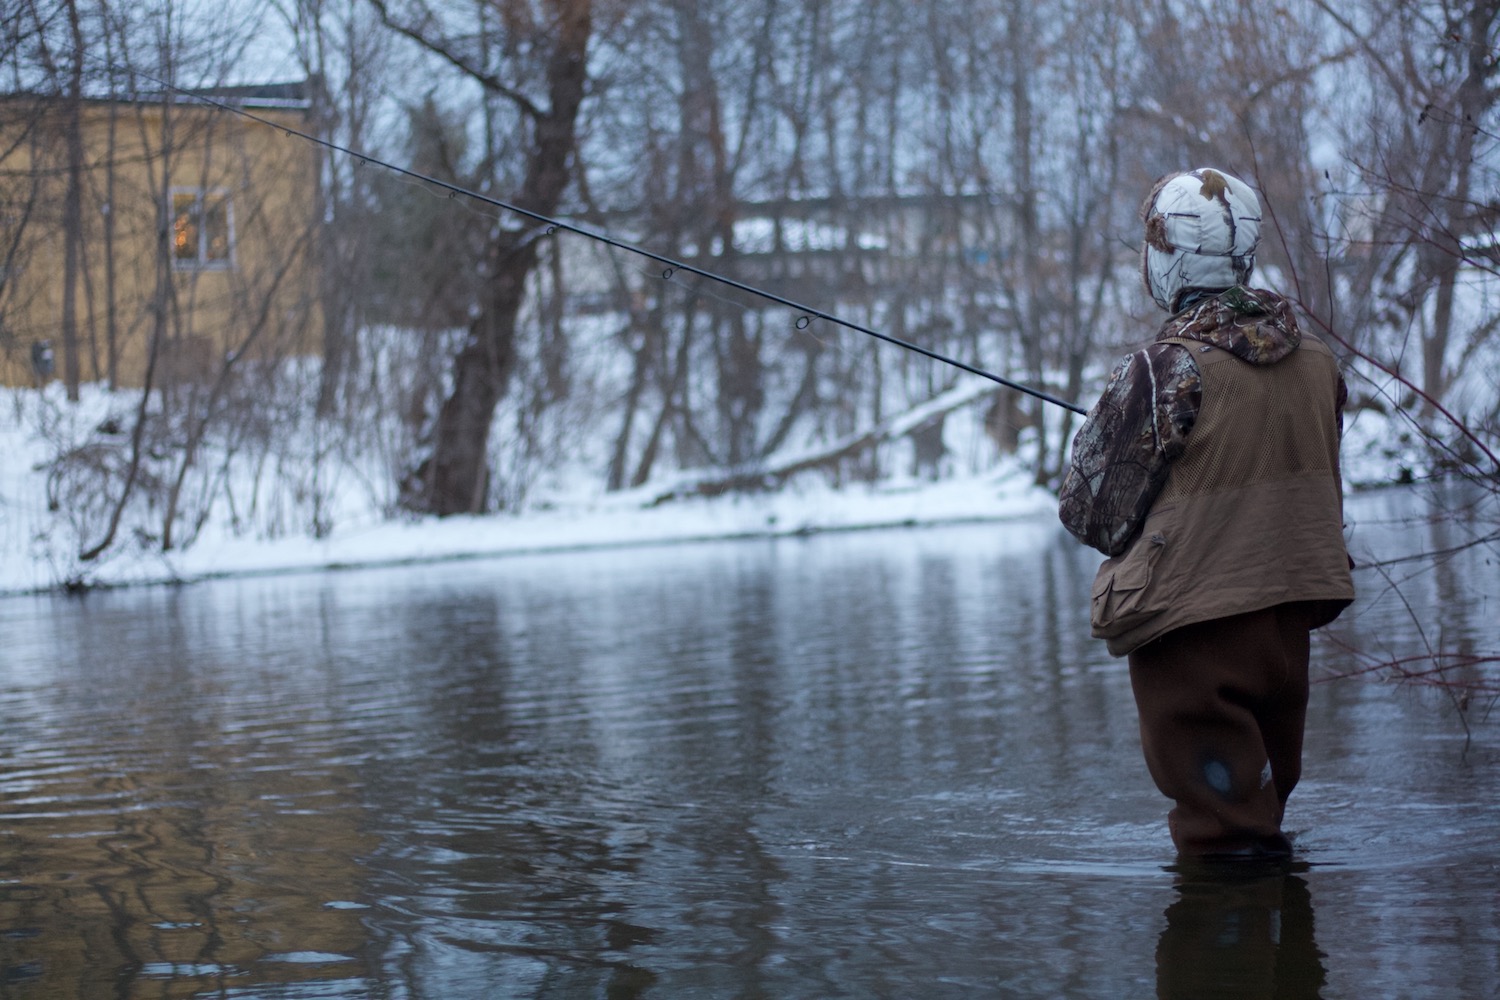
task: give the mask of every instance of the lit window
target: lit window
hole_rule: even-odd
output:
[[[233,239],[232,222],[232,208],[229,195],[223,192],[196,190],[179,190],[172,193],[172,254],[174,266],[180,269],[205,268],[228,268],[232,263]]]

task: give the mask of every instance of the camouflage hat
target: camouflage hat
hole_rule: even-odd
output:
[[[1155,302],[1168,312],[1175,312],[1181,293],[1193,289],[1223,290],[1249,281],[1260,236],[1261,208],[1254,191],[1240,179],[1216,169],[1202,168],[1166,176],[1155,183],[1140,211],[1146,229],[1142,252],[1142,277]]]

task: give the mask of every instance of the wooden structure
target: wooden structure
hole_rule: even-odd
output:
[[[33,385],[62,377],[73,392],[81,381],[125,387],[212,378],[228,361],[277,358],[308,351],[316,342],[318,151],[313,144],[285,134],[285,128],[310,131],[311,107],[303,84],[206,90],[205,96],[255,113],[265,124],[185,96],[90,101],[27,95],[0,98],[0,384]]]

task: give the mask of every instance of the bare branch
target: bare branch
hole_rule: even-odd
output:
[[[448,42],[432,36],[425,25],[410,25],[400,21],[391,13],[385,0],[369,0],[386,26],[417,44],[425,50],[449,63],[492,93],[508,99],[527,116],[533,119],[541,119],[547,114],[526,96],[466,56],[452,49]]]

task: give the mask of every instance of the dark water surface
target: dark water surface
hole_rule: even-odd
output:
[[[1086,590],[1096,561],[1046,521],[572,554],[0,602],[0,997],[111,997],[1471,997],[1500,997],[1500,735],[1481,698],[1461,714],[1450,693],[1347,680],[1314,687],[1304,781],[1288,809],[1301,856],[1292,871],[1225,873],[1176,866],[1158,797],[1141,762],[1127,674],[1087,634]],[[1500,631],[1493,546],[1442,562],[1363,571],[1361,600],[1335,634],[1383,657],[1436,646],[1494,651]],[[1487,528],[1450,518],[1412,526],[1400,516],[1411,498],[1391,493],[1353,506],[1357,551],[1386,555],[1449,546]],[[1320,673],[1359,666],[1357,656],[1324,639],[1314,650]]]

